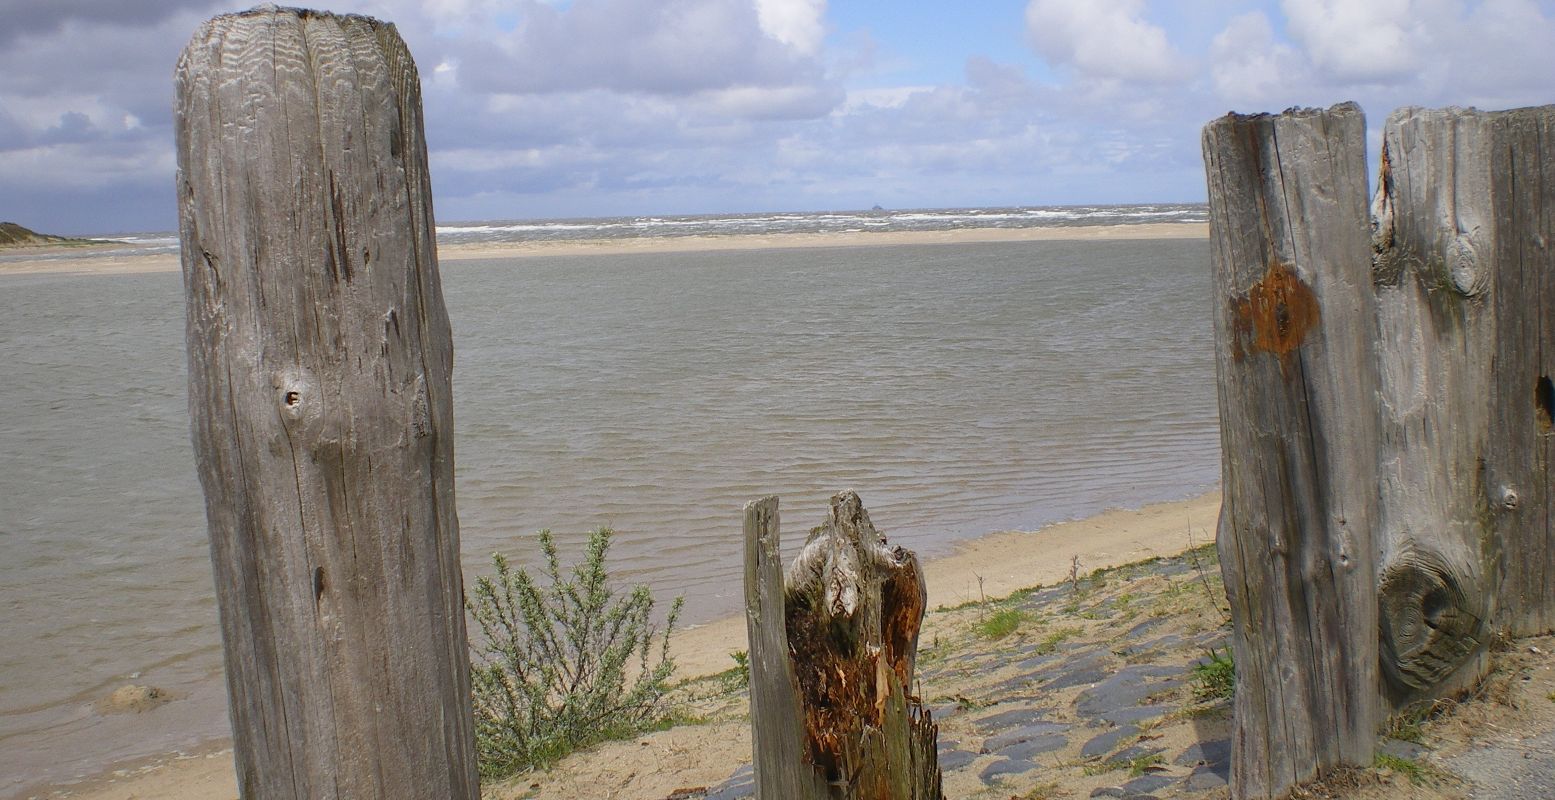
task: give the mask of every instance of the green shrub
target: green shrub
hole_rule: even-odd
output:
[[[976,627],[977,632],[986,638],[993,639],[1002,638],[1014,632],[1026,620],[1026,614],[1020,610],[1006,609],[994,613],[978,623]]]
[[[1208,654],[1208,660],[1193,666],[1194,680],[1197,685],[1195,691],[1196,696],[1201,699],[1225,699],[1233,696],[1235,681],[1235,667],[1230,649],[1223,649],[1219,651],[1211,650]]]
[[[1374,766],[1380,769],[1388,769],[1407,778],[1410,783],[1417,786],[1425,784],[1435,777],[1434,771],[1419,762],[1385,753],[1378,752],[1374,758]]]
[[[683,600],[675,600],[661,637],[650,621],[654,602],[646,586],[637,586],[620,598],[609,585],[605,562],[612,532],[601,528],[591,534],[582,560],[567,578],[562,575],[554,541],[548,530],[539,534],[547,583],[543,588],[522,568],[512,568],[501,554],[494,555],[495,577],[478,577],[465,605],[483,634],[481,645],[472,647],[472,693],[481,776],[496,779],[550,763],[572,751],[606,739],[623,738],[658,725],[667,716],[664,699],[673,669],[667,646]]]
[[[1039,642],[1034,650],[1037,655],[1045,655],[1056,651],[1058,645],[1069,639],[1082,634],[1083,630],[1077,627],[1064,627],[1050,633]]]
[[[733,673],[729,682],[733,688],[745,688],[749,686],[750,674],[749,653],[745,650],[733,651],[730,656],[736,665],[733,669]]]

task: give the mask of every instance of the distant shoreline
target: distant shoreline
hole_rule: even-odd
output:
[[[711,236],[660,237],[447,244],[439,246],[439,261],[444,264],[470,260],[588,255],[617,255],[833,247],[862,247],[1052,241],[1098,241],[1208,238],[1208,224],[1192,222],[1020,228],[960,228],[951,230],[750,234]],[[0,248],[0,255],[39,256],[0,263],[0,275],[49,274],[135,274],[179,271],[178,254],[124,255],[125,244],[102,245],[117,252],[100,256],[76,255],[93,245],[31,246],[24,248]],[[52,257],[68,252],[69,258]]]

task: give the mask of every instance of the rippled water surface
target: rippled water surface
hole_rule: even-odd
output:
[[[455,335],[458,498],[467,575],[484,569],[492,550],[532,559],[534,530],[552,528],[569,552],[595,526],[618,530],[612,561],[622,574],[687,598],[689,619],[703,620],[738,609],[741,505],[762,494],[781,494],[788,542],[822,519],[829,492],[854,487],[891,540],[932,556],[959,539],[1198,493],[1219,478],[1206,244],[1191,241],[1049,242],[559,257],[448,263],[443,277]],[[186,430],[181,284],[176,273],[120,276],[0,275],[0,449],[0,797],[40,780],[61,780],[110,759],[157,753],[226,734],[219,645],[200,498]],[[152,713],[128,717],[96,716],[90,703],[114,687],[132,681],[171,689],[176,701]]]

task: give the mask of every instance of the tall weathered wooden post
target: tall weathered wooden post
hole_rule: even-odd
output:
[[[392,25],[369,19],[268,6],[211,20],[194,36],[177,67],[178,186],[193,438],[206,505],[222,628],[240,790],[244,798],[477,798],[453,472],[450,330],[439,285],[418,78],[412,59]]]
[[[1363,209],[1364,127],[1358,108],[1347,105],[1259,117],[1228,116],[1207,126],[1204,139],[1219,308],[1216,325],[1225,492],[1219,542],[1233,613],[1237,679],[1233,797],[1270,797],[1335,763],[1367,763],[1378,709],[1386,712],[1470,686],[1485,674],[1492,636],[1541,634],[1555,628],[1555,531],[1550,466],[1555,453],[1555,248],[1555,152],[1555,106],[1501,112],[1401,109],[1386,124],[1373,216]]]
[[[842,492],[832,498],[827,522],[813,531],[785,578],[780,556],[777,497],[750,502],[745,508],[746,587],[755,782],[758,800],[941,800],[942,782],[937,760],[937,728],[912,691],[917,642],[927,596],[918,558],[908,550],[890,547],[875,530],[856,493]]]
[[[1550,461],[1552,454],[1550,376],[1555,365],[1555,257],[1547,240],[1555,226],[1555,154],[1544,150],[1555,131],[1555,106],[1502,112],[1401,108],[1386,123],[1376,200],[1376,289],[1379,311],[1380,435],[1380,590],[1383,675],[1394,706],[1471,686],[1487,669],[1486,645],[1493,632],[1521,635],[1545,633],[1555,626],[1555,529],[1551,525]]]
[[[1207,125],[1203,138],[1210,202],[1224,497],[1217,539],[1233,620],[1232,642],[1236,668],[1232,772],[1233,797],[1281,797],[1291,786],[1336,765],[1371,763],[1377,726],[1377,617],[1373,539],[1377,465],[1370,444],[1376,440],[1373,306],[1365,163],[1365,122],[1359,107],[1347,103],[1325,111],[1292,111],[1276,116],[1228,115]]]

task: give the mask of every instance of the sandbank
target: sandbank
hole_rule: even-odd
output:
[[[1018,228],[966,228],[953,230],[755,234],[548,241],[440,244],[439,261],[444,264],[469,260],[556,256],[733,251],[766,249],[956,244],[1043,241],[1199,239],[1208,238],[1208,223],[1145,223],[1124,225]],[[0,275],[55,273],[92,274],[133,274],[177,271],[180,267],[177,253],[127,254],[125,245],[99,246],[0,248],[0,255],[28,257],[0,263]],[[95,249],[103,251],[98,255],[79,255]]]
[[[999,597],[1036,584],[1053,585],[1067,579],[1077,559],[1079,573],[1177,553],[1211,541],[1221,501],[1218,491],[1189,500],[1151,505],[1137,510],[1112,510],[1086,519],[1055,524],[1034,532],[999,532],[961,544],[954,553],[925,563],[930,608],[955,606],[970,600]],[[174,754],[130,765],[118,765],[112,773],[83,783],[33,790],[23,795],[32,798],[77,798],[81,800],[132,800],[151,797],[166,800],[233,800],[237,797],[230,749],[220,744],[194,754]],[[746,649],[745,619],[733,616],[680,632],[671,643],[680,679],[719,673],[732,665],[730,653]],[[936,614],[930,612],[923,632],[929,637],[936,631]]]

